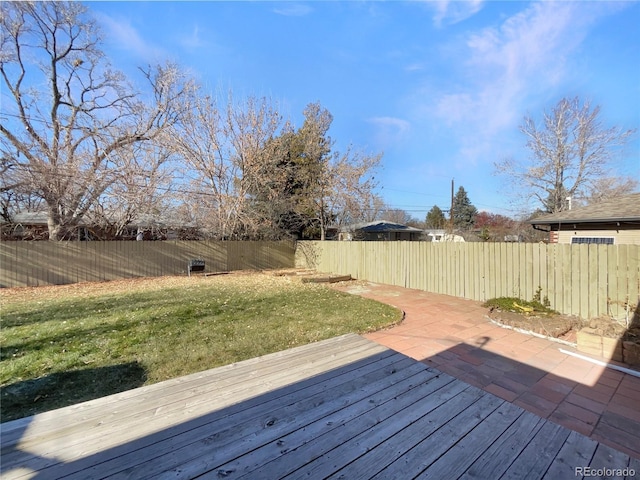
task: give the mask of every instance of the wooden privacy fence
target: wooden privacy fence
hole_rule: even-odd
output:
[[[214,272],[252,269],[257,270],[279,268],[290,268],[294,266],[294,244],[290,242],[216,241],[169,241],[147,242],[116,241],[112,242],[6,242],[0,243],[0,287],[52,285],[91,281],[105,281],[136,277],[146,277],[187,274],[188,261],[194,259],[204,259],[207,272]]]
[[[542,299],[548,297],[551,307],[559,312],[587,318],[609,315],[617,319],[631,318],[640,298],[640,245],[573,245],[526,243],[441,243],[419,242],[298,242],[296,265],[316,268],[321,271],[339,274],[351,274],[354,278],[482,301],[501,296],[511,296],[531,300],[540,287]]]

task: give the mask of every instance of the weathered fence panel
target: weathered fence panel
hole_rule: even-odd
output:
[[[138,242],[44,242],[4,242],[0,244],[0,287],[53,285],[92,281],[105,281],[126,278],[186,274],[189,259],[204,259],[207,273],[248,269],[257,270],[294,267],[295,245],[291,242],[252,242],[178,241]]]
[[[516,296],[530,301],[540,288],[541,298],[548,298],[551,307],[562,313],[588,318],[606,315],[619,319],[632,315],[640,297],[640,245],[579,245],[555,244],[390,242],[298,242],[296,253],[296,265],[316,268],[320,271],[351,275],[355,278],[483,301],[500,296]]]

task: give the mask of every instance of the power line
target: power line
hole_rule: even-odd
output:
[[[151,185],[140,183],[127,183],[127,187],[136,188],[143,190],[149,189],[166,193],[207,197],[214,198],[229,197],[234,197],[233,193],[225,194],[191,188],[187,188],[176,185]],[[395,210],[401,210],[408,213],[425,214],[437,205],[433,204],[426,205],[422,204],[396,204],[386,203],[381,207],[360,207],[360,211],[369,212]],[[57,172],[50,172],[49,176],[73,179],[78,177],[78,175],[69,173]],[[171,176],[171,179],[193,180],[197,181],[197,179],[182,175]],[[508,211],[515,211],[515,210],[498,207],[492,207]],[[442,213],[447,213],[451,210],[441,208]],[[18,165],[24,169],[28,170],[24,165]],[[253,199],[257,202],[261,201]],[[262,201],[267,203],[269,201]]]
[[[421,193],[402,190],[394,189],[383,187],[383,190],[392,191],[400,193],[404,193],[414,195],[434,196],[435,197],[446,198],[446,202],[450,200],[443,195],[440,195]],[[473,202],[473,205],[483,207],[505,211],[512,212],[518,212],[518,210],[513,208],[507,208],[502,206],[492,205],[481,203],[477,203]],[[411,205],[406,207],[412,208],[417,206]],[[445,209],[442,211],[449,211],[449,209]],[[445,201],[443,199],[443,204]],[[431,206],[436,206],[435,204]]]

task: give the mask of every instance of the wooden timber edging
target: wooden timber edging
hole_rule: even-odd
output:
[[[327,275],[329,276],[318,276],[304,277],[300,280],[304,283],[336,283],[344,281],[348,281],[352,280],[351,275],[347,275],[337,276]]]

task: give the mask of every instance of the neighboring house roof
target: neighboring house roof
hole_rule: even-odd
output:
[[[384,221],[375,221],[373,222],[354,224],[341,227],[340,232],[358,231],[371,232],[422,232],[422,230],[412,227],[400,224]]]
[[[528,221],[531,225],[549,225],[567,223],[599,223],[622,222],[640,222],[640,192],[622,196],[595,204],[546,215]]]
[[[137,220],[132,221],[129,226],[133,228],[149,228],[153,227],[160,228],[188,228],[195,227],[194,222],[184,224],[168,215],[161,216],[148,214],[140,214]],[[13,224],[30,225],[39,225],[46,226],[48,223],[48,215],[46,211],[37,211],[33,212],[18,212],[13,217]],[[88,218],[84,218],[80,221],[79,226],[90,226],[92,221]],[[1,224],[6,222],[0,220]]]
[[[34,211],[32,212],[26,211],[24,212],[19,212],[13,215],[12,222],[0,221],[2,223],[10,223],[14,225],[33,226],[48,226],[48,215],[46,211]],[[85,226],[87,225],[85,221],[80,221],[78,226]]]
[[[22,212],[16,213],[13,217],[13,224],[36,225],[47,225],[48,221],[48,217],[47,212],[43,211],[38,211],[34,212]]]
[[[138,216],[138,218],[133,220],[130,225],[131,227],[148,228],[156,227],[157,228],[194,228],[198,226],[195,222],[190,222],[186,223],[181,221],[170,214],[159,215],[149,214],[142,214]]]
[[[44,226],[48,226],[48,213],[45,211],[25,211],[23,212],[19,212],[13,215],[11,223],[15,225]],[[78,226],[89,226],[88,222],[83,218],[78,224]]]

